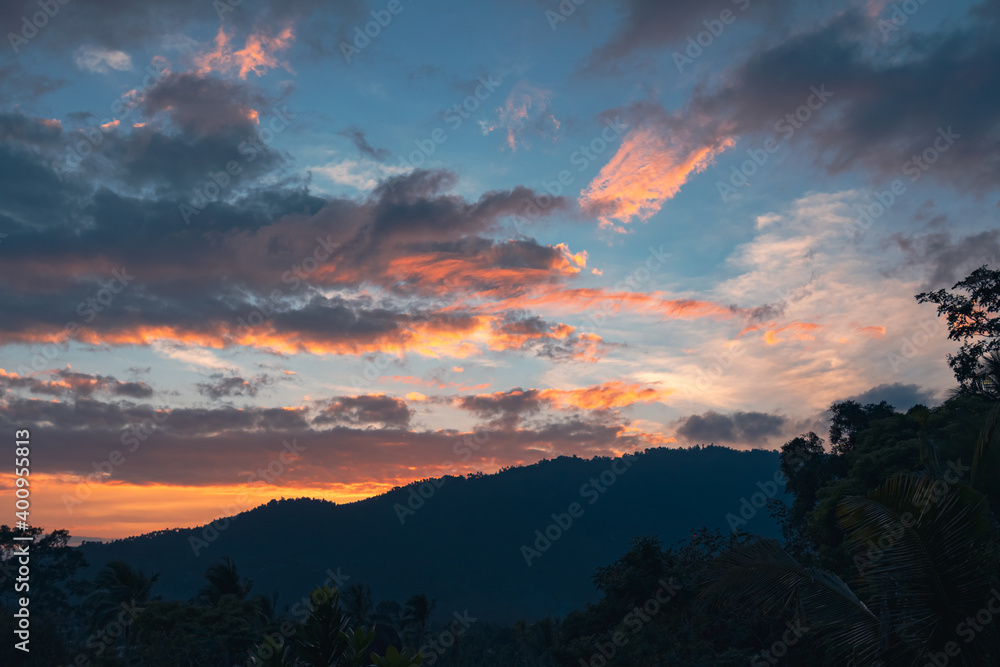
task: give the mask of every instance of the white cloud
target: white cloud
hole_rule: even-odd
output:
[[[151,347],[160,355],[173,359],[184,362],[200,369],[225,370],[242,370],[235,367],[233,363],[221,360],[210,350],[198,347],[191,347],[179,344],[156,341]]]
[[[595,366],[576,370],[576,382],[592,380],[589,374],[621,377],[674,390],[665,402],[668,417],[700,414],[710,409],[725,413],[739,410],[773,412],[780,410],[794,420],[811,418],[833,403],[882,384],[909,383],[937,393],[955,384],[945,356],[956,348],[932,306],[918,304],[914,298],[926,277],[920,270],[893,271],[907,260],[900,251],[882,241],[892,230],[871,230],[860,243],[850,239],[846,231],[857,221],[851,207],[865,196],[856,190],[833,193],[813,193],[758,217],[754,238],[731,251],[723,278],[703,291],[685,296],[757,310],[753,322],[743,318],[659,322],[641,313],[620,312],[595,331],[610,341],[628,340],[629,345]],[[556,386],[569,379],[568,371],[546,373],[543,379]]]
[[[111,69],[122,71],[127,71],[132,69],[131,57],[123,51],[111,50],[92,45],[87,45],[75,50],[75,63],[81,69],[96,73],[106,73]]]
[[[377,186],[378,182],[388,177],[404,174],[411,170],[406,167],[399,165],[388,165],[365,159],[353,160],[349,159],[338,163],[331,162],[323,166],[312,167],[311,171],[328,179],[338,185],[344,185],[364,191],[372,190]]]

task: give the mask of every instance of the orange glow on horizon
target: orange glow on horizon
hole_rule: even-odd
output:
[[[381,481],[372,480],[347,483],[319,483],[309,486],[276,486],[260,484],[242,484],[207,486],[187,486],[167,484],[141,485],[111,481],[86,484],[79,476],[32,473],[33,490],[30,525],[43,527],[47,532],[66,527],[74,537],[114,539],[177,527],[184,528],[204,525],[218,518],[231,516],[252,509],[273,499],[306,497],[330,500],[341,505],[381,494],[419,479],[456,473],[452,471],[423,467],[410,476]],[[13,474],[0,475],[0,489],[11,490]]]

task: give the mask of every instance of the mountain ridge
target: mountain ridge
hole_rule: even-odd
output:
[[[191,598],[204,582],[200,573],[226,555],[235,559],[243,575],[254,580],[254,593],[279,592],[278,606],[289,604],[336,575],[338,584],[366,583],[376,598],[400,601],[420,591],[439,601],[435,612],[442,617],[466,610],[498,623],[565,614],[597,599],[590,583],[594,569],[615,561],[638,536],[655,535],[665,543],[676,542],[702,526],[729,531],[732,517],[741,517],[740,527],[760,534],[777,535],[777,528],[766,511],[740,513],[746,501],[774,479],[779,453],[771,450],[739,450],[713,446],[686,448],[654,448],[621,457],[560,457],[486,474],[420,480],[367,499],[340,504],[318,499],[276,499],[247,511],[194,528],[164,530],[105,543],[86,542],[80,546],[93,571],[111,560],[124,560],[139,568],[160,573],[156,593],[166,598]],[[774,496],[783,497],[784,487],[778,484]]]

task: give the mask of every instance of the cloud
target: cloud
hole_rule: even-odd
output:
[[[705,444],[714,443],[727,443],[751,445],[766,445],[769,438],[780,434],[787,421],[786,417],[760,412],[736,412],[726,415],[713,411],[709,411],[701,415],[692,415],[677,422],[677,434],[689,442]]]
[[[327,488],[332,484],[355,484],[391,480],[409,481],[415,478],[497,468],[541,456],[578,455],[615,455],[652,446],[658,438],[622,424],[575,419],[542,424],[528,429],[486,428],[475,433],[479,448],[470,459],[454,467],[443,453],[450,453],[473,434],[457,430],[414,431],[405,427],[412,412],[401,399],[377,395],[332,398],[325,408],[178,408],[158,410],[148,405],[117,404],[81,398],[71,403],[18,399],[0,401],[0,427],[7,430],[26,422],[44,424],[53,446],[37,453],[33,463],[53,475],[87,475],[93,472],[93,462],[106,460],[113,449],[123,454],[128,464],[115,468],[110,479],[125,484],[180,484],[188,487],[230,484],[279,455],[285,442],[294,443],[300,454],[274,483],[289,486]],[[307,421],[317,409],[315,420]]]
[[[309,168],[313,173],[322,175],[337,185],[346,185],[362,191],[370,191],[376,188],[380,182],[390,177],[408,173],[411,169],[402,165],[388,165],[375,161],[363,159],[358,160],[347,159],[340,162],[331,162],[325,165]]]
[[[575,389],[525,389],[518,388],[494,393],[462,396],[455,399],[457,406],[485,418],[507,413],[517,415],[536,413],[543,409],[600,411],[628,407],[638,404],[662,401],[671,391],[615,380],[596,385]]]
[[[208,76],[189,73],[166,73],[161,76],[156,86],[147,91],[140,102],[141,110],[149,120],[161,113],[167,115],[175,126],[189,136],[219,135],[230,136],[234,130],[246,134],[254,133],[259,110],[266,109],[272,102],[255,88],[241,83],[228,81],[215,76]]]
[[[581,194],[580,203],[584,212],[599,218],[601,227],[624,231],[623,225],[635,219],[646,221],[659,211],[665,202],[674,197],[691,176],[704,170],[718,154],[735,144],[735,139],[719,131],[716,135],[686,126],[684,122],[651,105],[638,105],[624,111],[633,126],[624,137],[617,152]]]
[[[622,61],[644,49],[681,46],[688,37],[695,39],[700,32],[710,30],[706,23],[713,23],[725,30],[733,30],[732,23],[741,24],[747,21],[762,22],[774,29],[781,23],[783,7],[787,4],[784,0],[751,4],[750,0],[677,0],[670,2],[659,0],[622,0],[617,3],[624,15],[612,37],[603,45],[591,52],[584,62],[583,70],[592,73],[610,73],[620,71]],[[719,22],[720,13],[725,10],[734,16],[725,25]]]
[[[822,325],[809,322],[792,322],[786,325],[772,329],[764,327],[763,341],[768,345],[774,345],[788,339],[801,340],[814,340],[814,332],[822,328]],[[864,329],[870,329],[873,327],[868,327]]]
[[[286,24],[275,35],[268,34],[262,29],[255,30],[247,38],[243,48],[235,51],[230,43],[231,38],[226,32],[224,27],[220,26],[216,35],[213,49],[195,58],[195,65],[198,73],[203,75],[212,72],[217,72],[225,74],[235,72],[240,79],[246,79],[250,73],[260,76],[277,67],[282,67],[291,72],[290,64],[279,58],[278,54],[288,49],[294,40],[294,32],[290,24]]]
[[[96,392],[127,398],[150,398],[155,391],[145,382],[122,382],[111,376],[93,375],[75,372],[67,368],[37,374],[33,376],[23,376],[0,369],[0,396],[11,390],[26,390],[31,394],[41,394],[55,396],[89,397]],[[39,376],[51,378],[46,380],[40,379]]]
[[[198,369],[207,369],[223,371],[233,371],[231,362],[222,360],[212,350],[190,345],[182,340],[153,340],[150,344],[155,352],[168,358],[178,360]]]
[[[889,241],[905,253],[907,265],[919,265],[924,267],[928,274],[924,287],[928,290],[950,288],[976,269],[984,265],[995,267],[1000,266],[1000,231],[994,229],[954,239],[950,232],[933,232],[922,234],[912,234],[898,233],[893,235]]]
[[[119,71],[127,71],[132,69],[131,57],[123,51],[107,49],[91,45],[78,48],[75,54],[75,62],[78,68],[95,73],[106,73],[112,69]]]
[[[349,138],[358,150],[362,157],[366,157],[379,162],[383,162],[389,159],[392,154],[387,149],[374,147],[368,140],[363,130],[356,126],[351,126],[339,132],[340,135]]]
[[[0,65],[0,97],[10,104],[17,103],[35,103],[42,95],[59,89],[68,83],[68,79],[54,78],[36,71],[29,71],[16,62],[8,64]],[[0,16],[2,16],[2,9],[0,9]],[[21,20],[19,15],[16,20]]]
[[[737,134],[760,132],[814,144],[818,162],[834,175],[861,166],[883,180],[902,178],[908,186],[912,176],[945,182],[962,191],[984,193],[993,189],[1000,174],[1000,116],[994,112],[1000,104],[1000,73],[994,65],[1000,56],[1000,15],[983,4],[934,32],[923,34],[908,32],[884,43],[872,44],[871,35],[879,35],[878,20],[853,7],[809,28],[791,33],[787,38],[761,46],[723,76],[724,85],[698,87],[685,113],[694,118],[709,117],[726,121]],[[779,134],[778,121],[805,103],[814,87],[826,87],[832,107],[809,121],[809,130],[797,137]],[[951,145],[942,142],[940,132],[953,137]],[[924,170],[915,163],[927,151]]]
[[[409,425],[413,412],[403,399],[377,394],[350,397],[341,397],[330,402],[312,423],[319,425],[335,424],[344,425],[359,425],[382,424],[386,427],[405,428]]]
[[[238,376],[226,377],[220,374],[214,374],[211,382],[200,383],[196,385],[198,392],[207,397],[216,400],[226,397],[244,396],[255,397],[263,387],[273,384],[273,379],[265,374],[248,379]]]
[[[369,8],[360,0],[342,0],[332,3],[321,0],[261,0],[254,3],[252,12],[244,12],[234,4],[219,3],[215,9],[206,12],[203,0],[178,0],[168,3],[144,1],[96,0],[78,6],[72,2],[60,5],[58,18],[51,20],[35,39],[43,43],[46,51],[61,53],[75,49],[81,44],[98,44],[110,50],[130,50],[154,48],[176,48],[179,34],[197,34],[218,28],[221,13],[223,22],[232,30],[251,31],[255,25],[272,26],[298,25],[302,38],[311,44],[337,38],[342,31],[368,16]],[[20,25],[22,16],[38,10],[37,2],[0,2],[0,24],[7,26]]]
[[[491,417],[503,413],[514,413],[518,414],[539,412],[549,401],[541,399],[539,390],[535,389],[524,390],[520,388],[516,388],[507,391],[488,394],[463,396],[456,399],[456,404],[461,408],[475,413],[481,417]]]
[[[954,344],[947,340],[947,326],[936,318],[934,311],[914,300],[925,274],[921,271],[895,269],[905,258],[876,244],[853,244],[845,233],[856,224],[855,204],[864,196],[856,191],[807,194],[786,207],[768,213],[769,223],[757,229],[750,240],[735,247],[724,266],[725,277],[703,293],[717,303],[735,302],[746,305],[730,326],[712,333],[702,329],[700,338],[681,353],[664,354],[661,363],[671,371],[642,376],[678,390],[678,400],[690,399],[688,411],[750,409],[792,404],[817,410],[871,387],[873,373],[885,382],[919,383],[939,390],[951,385],[953,379],[945,361]],[[760,378],[766,378],[766,396],[760,394]],[[902,354],[908,355],[902,364],[893,361]],[[911,347],[916,333],[920,345]]]
[[[727,319],[742,315],[750,318],[753,314],[733,306],[711,301],[689,298],[673,298],[661,292],[626,291],[603,288],[578,288],[559,286],[540,286],[525,294],[519,294],[485,305],[481,309],[487,312],[510,308],[539,309],[544,308],[549,313],[585,313],[602,322],[608,317],[628,311],[658,316],[663,319],[680,319],[691,320],[706,317]]]
[[[374,351],[471,354],[476,349],[520,349],[556,357],[595,347],[597,337],[582,337],[556,324],[538,324],[532,332],[502,314],[478,314],[458,306],[438,313],[444,301],[479,292],[489,296],[557,282],[577,274],[586,255],[527,239],[496,241],[489,236],[503,231],[502,221],[537,195],[527,188],[488,192],[473,201],[441,191],[456,182],[450,173],[419,171],[392,179],[363,200],[316,197],[301,187],[229,186],[243,198],[207,203],[186,221],[180,212],[182,188],[223,167],[228,150],[235,159],[238,140],[249,125],[236,125],[235,137],[210,124],[195,105],[206,80],[195,77],[169,77],[145,104],[177,115],[181,134],[143,128],[141,136],[103,138],[105,156],[120,156],[120,170],[89,169],[60,187],[44,151],[57,151],[63,129],[17,114],[0,119],[0,133],[9,128],[0,149],[10,151],[11,178],[0,182],[0,211],[23,223],[12,227],[10,239],[21,252],[0,268],[10,291],[0,289],[0,299],[11,314],[0,325],[0,339],[6,342],[60,340],[68,317],[91,301],[116,270],[135,276],[135,282],[115,297],[115,306],[81,324],[78,340],[92,344],[149,344],[156,340],[215,348],[241,344],[281,352],[304,350],[353,354]],[[322,289],[379,292],[385,307],[371,307],[371,301],[320,297]],[[275,314],[245,336],[234,330],[263,301]],[[219,115],[240,123],[243,104],[236,95],[218,106]],[[123,184],[137,187],[149,181],[157,189],[130,196],[120,193]],[[253,164],[267,170],[268,154],[258,154]],[[94,224],[78,224],[82,209]],[[462,282],[448,285],[451,275]],[[325,258],[303,271],[317,257]],[[560,198],[553,208],[566,206]]]
[[[561,323],[553,325],[536,316],[523,317],[515,313],[508,313],[497,324],[494,337],[489,343],[490,349],[497,350],[515,349],[527,352],[529,351],[540,357],[546,357],[556,361],[571,360],[594,362],[606,354],[609,347],[598,334],[577,331],[576,327]]]
[[[663,402],[672,391],[622,382],[616,380],[584,388],[569,390],[549,389],[541,390],[540,397],[563,407],[570,407],[588,410],[605,410],[626,407],[641,403]]]
[[[941,402],[936,396],[934,392],[923,389],[915,384],[906,384],[897,382],[890,384],[881,384],[846,400],[853,400],[863,405],[878,403],[885,401],[898,410],[904,412],[916,405],[924,405],[930,407],[937,405]]]
[[[513,152],[520,148],[531,148],[529,137],[540,137],[550,141],[556,141],[561,124],[555,117],[551,110],[552,91],[534,86],[523,81],[515,85],[498,111],[497,119],[493,122],[479,121],[484,135],[500,130],[505,136],[505,146]]]

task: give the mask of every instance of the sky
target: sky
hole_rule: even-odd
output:
[[[564,455],[586,457],[697,444],[770,449],[809,429],[825,434],[828,406],[837,400],[935,405],[953,388],[946,326],[915,294],[949,287],[982,264],[997,266],[1000,149],[1000,2],[629,1],[238,0],[36,0],[0,6],[0,11],[0,272],[0,431],[31,430],[32,524],[95,539],[205,523],[277,497],[318,497],[347,503],[423,478],[496,470]]]

